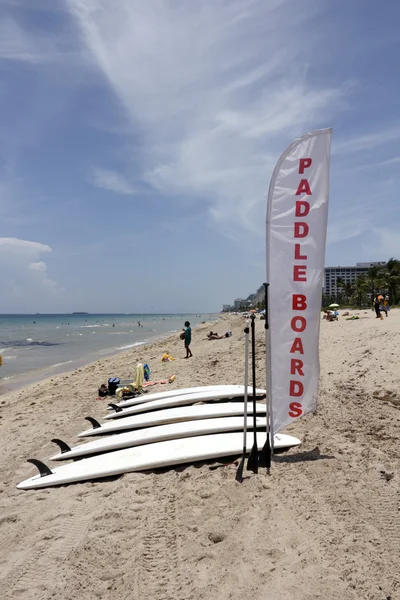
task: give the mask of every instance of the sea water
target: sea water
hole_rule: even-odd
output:
[[[20,386],[48,377],[57,372],[64,372],[94,361],[156,340],[165,338],[182,330],[187,319],[193,328],[202,321],[213,319],[212,315],[194,315],[84,314],[32,315],[0,315],[0,353],[4,362],[0,369],[0,394]]]

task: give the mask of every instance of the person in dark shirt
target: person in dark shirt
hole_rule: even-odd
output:
[[[190,324],[187,320],[185,323],[184,338],[184,342],[186,350],[186,357],[184,358],[189,358],[193,356],[191,350],[190,351],[191,337],[191,329]]]

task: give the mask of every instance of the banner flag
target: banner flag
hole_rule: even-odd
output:
[[[312,132],[293,142],[281,156],[272,175],[268,196],[267,219],[267,271],[269,314],[268,347],[268,399],[271,422],[271,442],[275,433],[302,416],[316,410],[319,374],[319,333],[321,317],[321,298],[323,283],[328,209],[331,128]]]

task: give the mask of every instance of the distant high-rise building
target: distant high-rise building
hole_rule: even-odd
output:
[[[383,266],[387,263],[383,261],[378,262],[360,262],[353,266],[345,266],[325,267],[325,273],[323,293],[329,296],[336,296],[341,286],[336,284],[338,278],[341,278],[344,282],[354,284],[357,278],[361,275],[367,274],[369,268],[373,266]]]
[[[245,299],[241,298],[238,298],[234,300],[234,309],[237,310],[251,306],[251,302]]]

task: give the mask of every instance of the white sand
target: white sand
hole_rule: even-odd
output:
[[[97,400],[97,388],[111,376],[130,377],[138,360],[149,362],[154,380],[176,373],[178,378],[167,389],[216,383],[243,383],[244,325],[240,317],[228,317],[214,330],[233,330],[233,338],[210,342],[205,339],[206,325],[193,332],[193,358],[185,361],[182,343],[176,337],[111,358],[0,398],[1,413],[0,566],[0,599],[71,600],[128,600],[250,599],[255,600],[347,600],[400,598],[400,436],[399,353],[400,311],[393,310],[384,321],[375,320],[373,312],[360,313],[360,321],[321,322],[321,375],[318,413],[301,419],[287,431],[303,440],[302,446],[275,458],[271,476],[251,474],[241,485],[235,482],[235,467],[226,465],[213,469],[207,463],[146,474],[128,474],[116,479],[27,492],[16,490],[16,484],[35,472],[25,459],[32,456],[46,461],[56,451],[49,439],[59,437],[70,443],[77,443],[76,434],[86,427],[85,416],[103,417],[107,400]],[[257,321],[257,385],[265,385],[263,323]],[[176,362],[164,364],[159,361],[164,350],[177,357]],[[163,386],[155,386],[149,391],[159,391]]]

